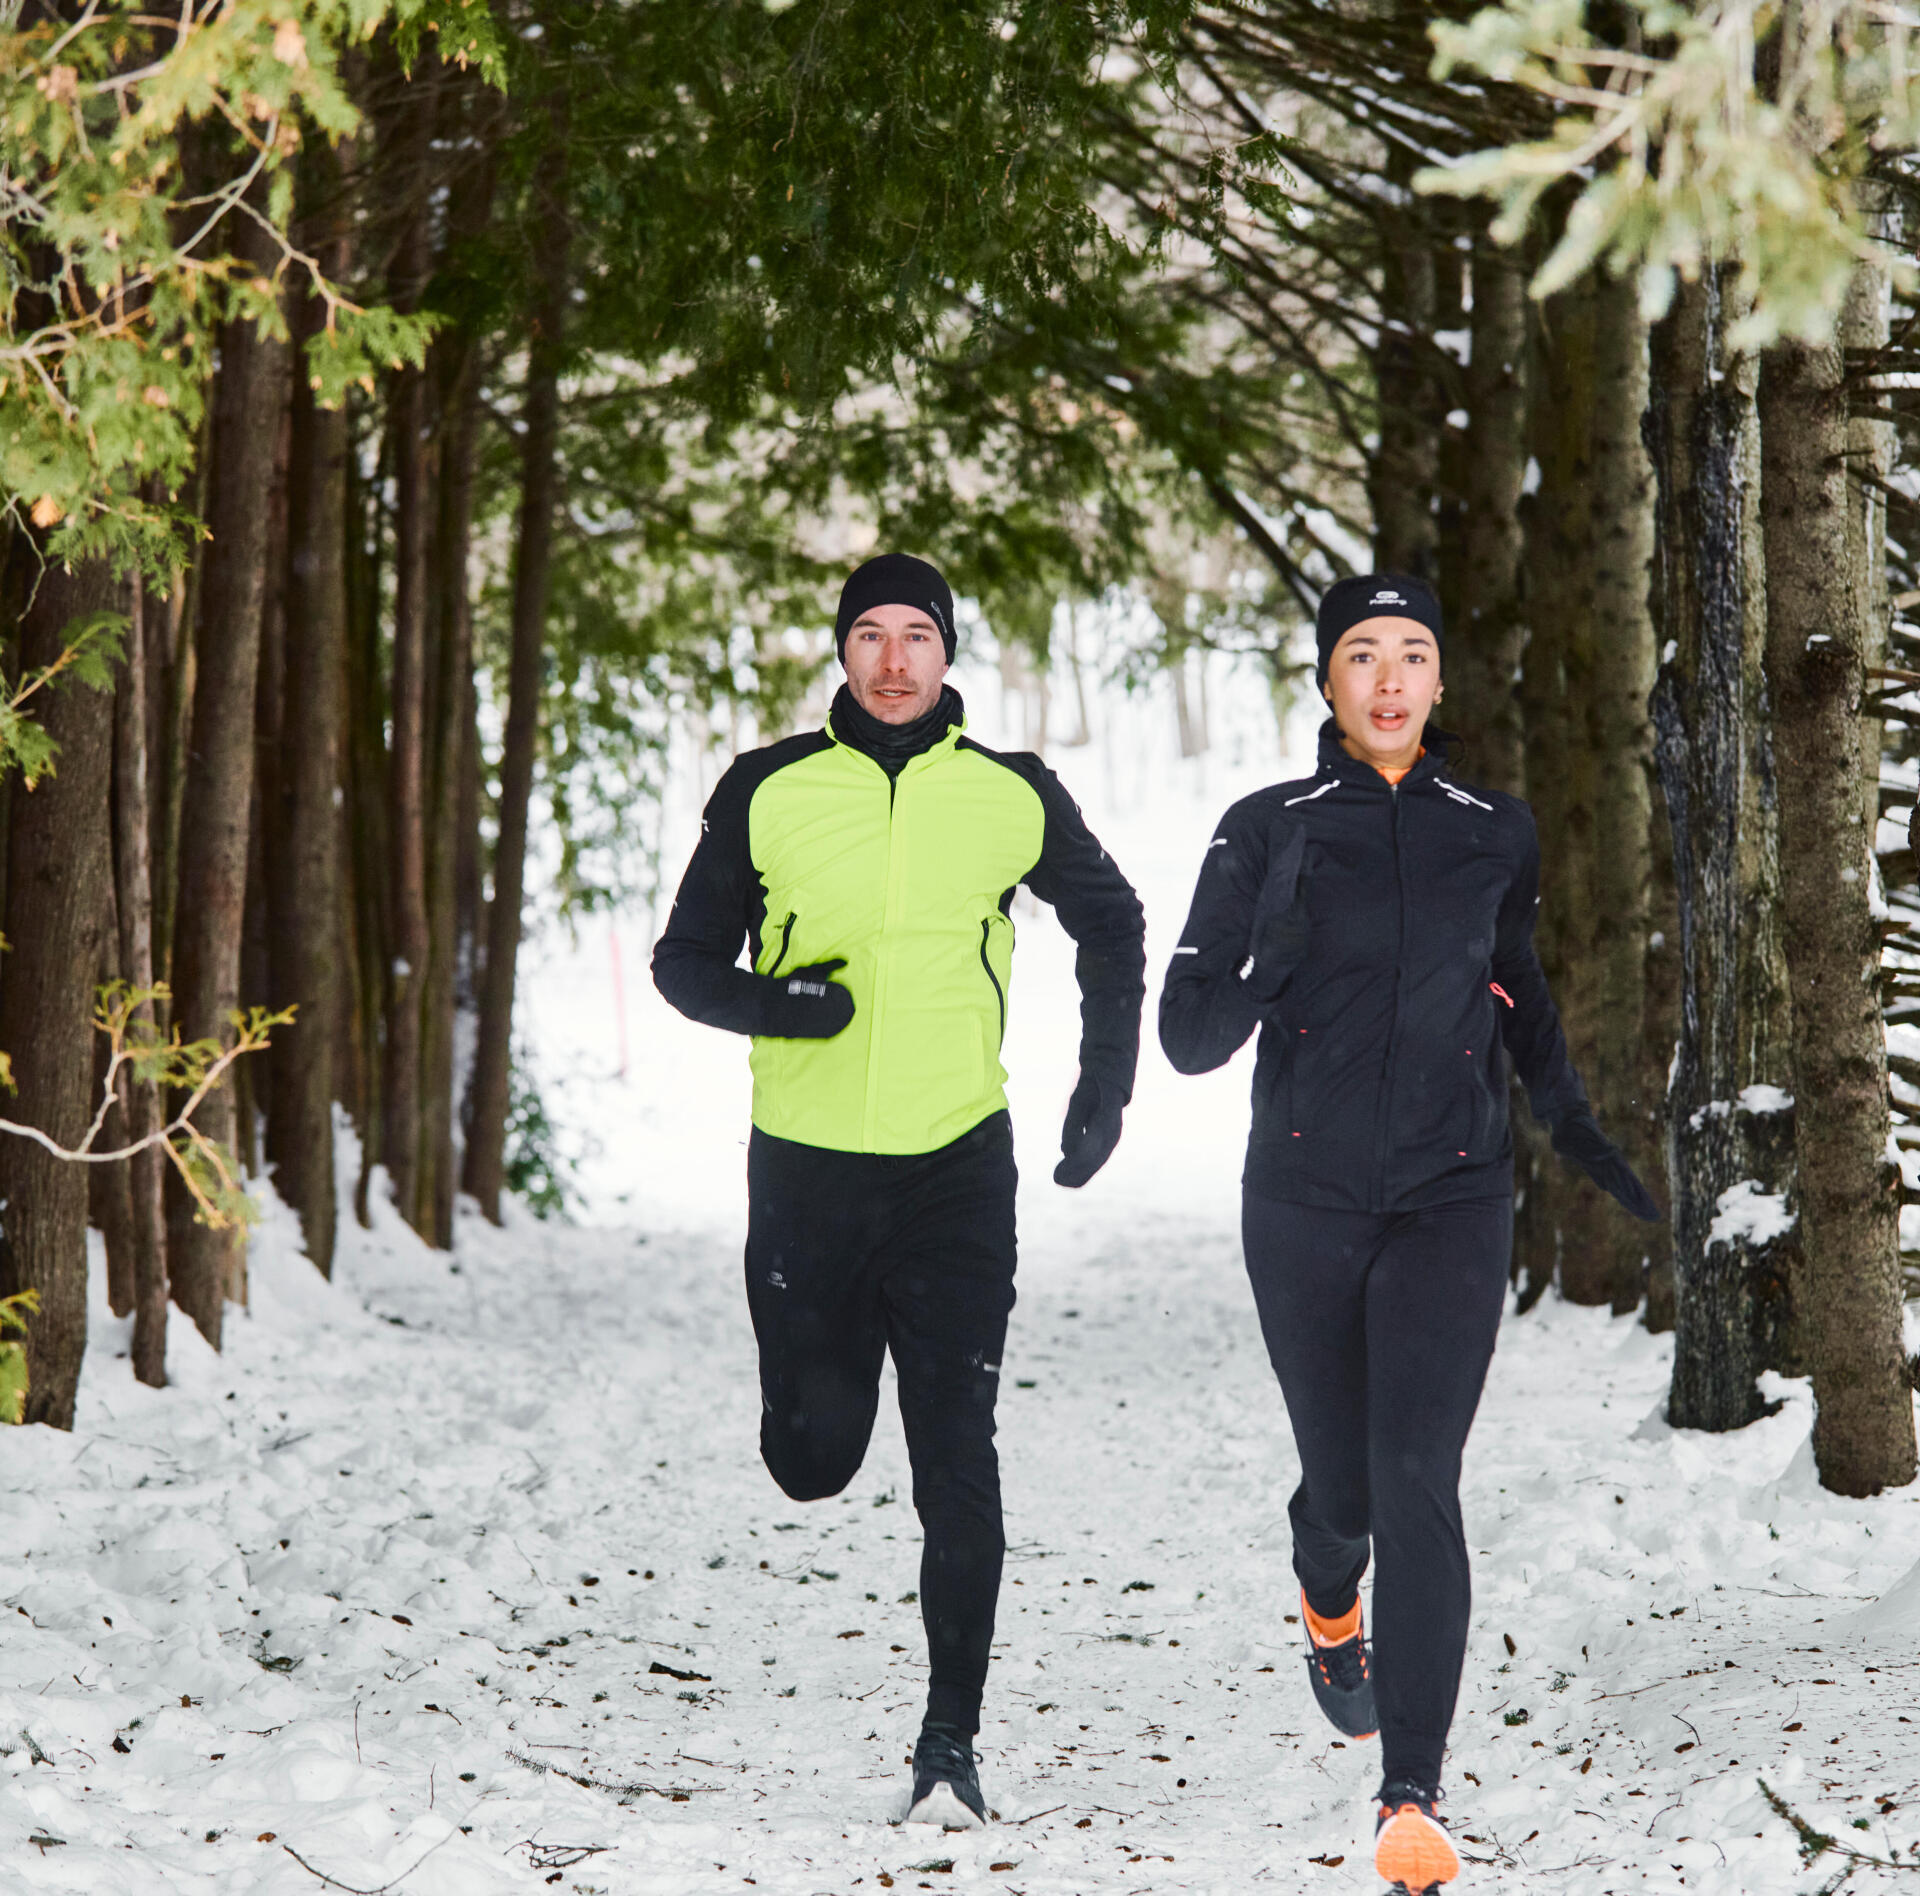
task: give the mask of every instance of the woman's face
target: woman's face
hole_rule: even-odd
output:
[[[1417,621],[1396,616],[1362,620],[1342,635],[1331,655],[1325,692],[1347,751],[1358,759],[1388,769],[1403,768],[1418,756],[1426,723],[1441,688],[1439,647],[1430,629]]]

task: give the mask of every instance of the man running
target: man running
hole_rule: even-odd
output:
[[[844,584],[835,638],[846,673],[825,727],[741,755],[717,784],[652,968],[661,994],[688,1017],[754,1038],[746,1288],[760,1356],[763,1460],[783,1490],[797,1501],[837,1495],[860,1468],[875,1418],[884,1355],[892,1351],[924,1545],[919,1592],[932,1674],[906,1820],[969,1828],[987,1820],[974,1751],[1004,1550],[993,1413],[1015,1269],[1015,1164],[1001,1059],[1011,967],[1013,890],[1022,883],[1053,907],[1076,944],[1083,1038],[1055,1182],[1083,1186],[1114,1151],[1134,1077],[1145,966],[1142,906],[1057,779],[1034,754],[998,754],[965,737],[962,700],[944,680],[956,650],[951,590],[931,564],[895,553],[868,560]]]

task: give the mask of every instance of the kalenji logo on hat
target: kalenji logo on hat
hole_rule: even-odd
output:
[[[1389,588],[1375,593],[1369,603],[1377,605],[1387,603],[1407,603],[1397,591]]]

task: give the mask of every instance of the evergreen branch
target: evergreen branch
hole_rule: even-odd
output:
[[[1897,1848],[1890,1846],[1890,1854],[1884,1857],[1857,1848],[1836,1837],[1822,1832],[1784,1801],[1764,1780],[1759,1779],[1759,1788],[1769,1807],[1793,1829],[1798,1840],[1802,1865],[1810,1867],[1824,1855],[1834,1854],[1843,1859],[1844,1868],[1823,1886],[1821,1896],[1832,1896],[1862,1866],[1920,1873],[1920,1853],[1911,1853],[1903,1860]]]
[[[237,1059],[267,1046],[271,1028],[293,1021],[292,1007],[273,1014],[256,1007],[246,1016],[235,1013],[236,1040],[224,1049],[216,1039],[183,1043],[176,1028],[168,1041],[153,1040],[150,1027],[135,1018],[155,1001],[171,998],[166,984],[137,989],[116,981],[100,989],[94,1024],[109,1040],[109,1056],[98,1109],[79,1144],[67,1147],[38,1127],[0,1117],[0,1131],[31,1140],[62,1161],[86,1164],[114,1164],[159,1146],[167,1152],[206,1224],[223,1230],[241,1215],[244,1195],[224,1152],[195,1122],[195,1115]],[[117,1099],[121,1072],[130,1068],[139,1079],[186,1090],[187,1097],[169,1121],[137,1141],[103,1152],[93,1148]],[[0,1054],[0,1082],[12,1090],[10,1063]],[[146,1029],[140,1037],[131,1036],[135,1027]]]

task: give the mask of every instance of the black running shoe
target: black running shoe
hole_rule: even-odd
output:
[[[1458,1876],[1461,1863],[1443,1822],[1436,1813],[1440,1791],[1398,1780],[1382,1789],[1376,1829],[1375,1869],[1399,1896],[1439,1896],[1442,1886]]]
[[[1314,1697],[1325,1717],[1346,1737],[1357,1740],[1376,1736],[1378,1725],[1371,1671],[1371,1652],[1356,1606],[1352,1618],[1354,1630],[1345,1639],[1325,1640],[1316,1628],[1316,1618],[1302,1595],[1302,1618],[1308,1641],[1307,1665]]]
[[[911,1802],[904,1822],[938,1825],[944,1829],[965,1829],[985,1826],[987,1814],[978,1778],[976,1756],[962,1736],[942,1728],[930,1727],[922,1729],[913,1754],[913,1785]]]

